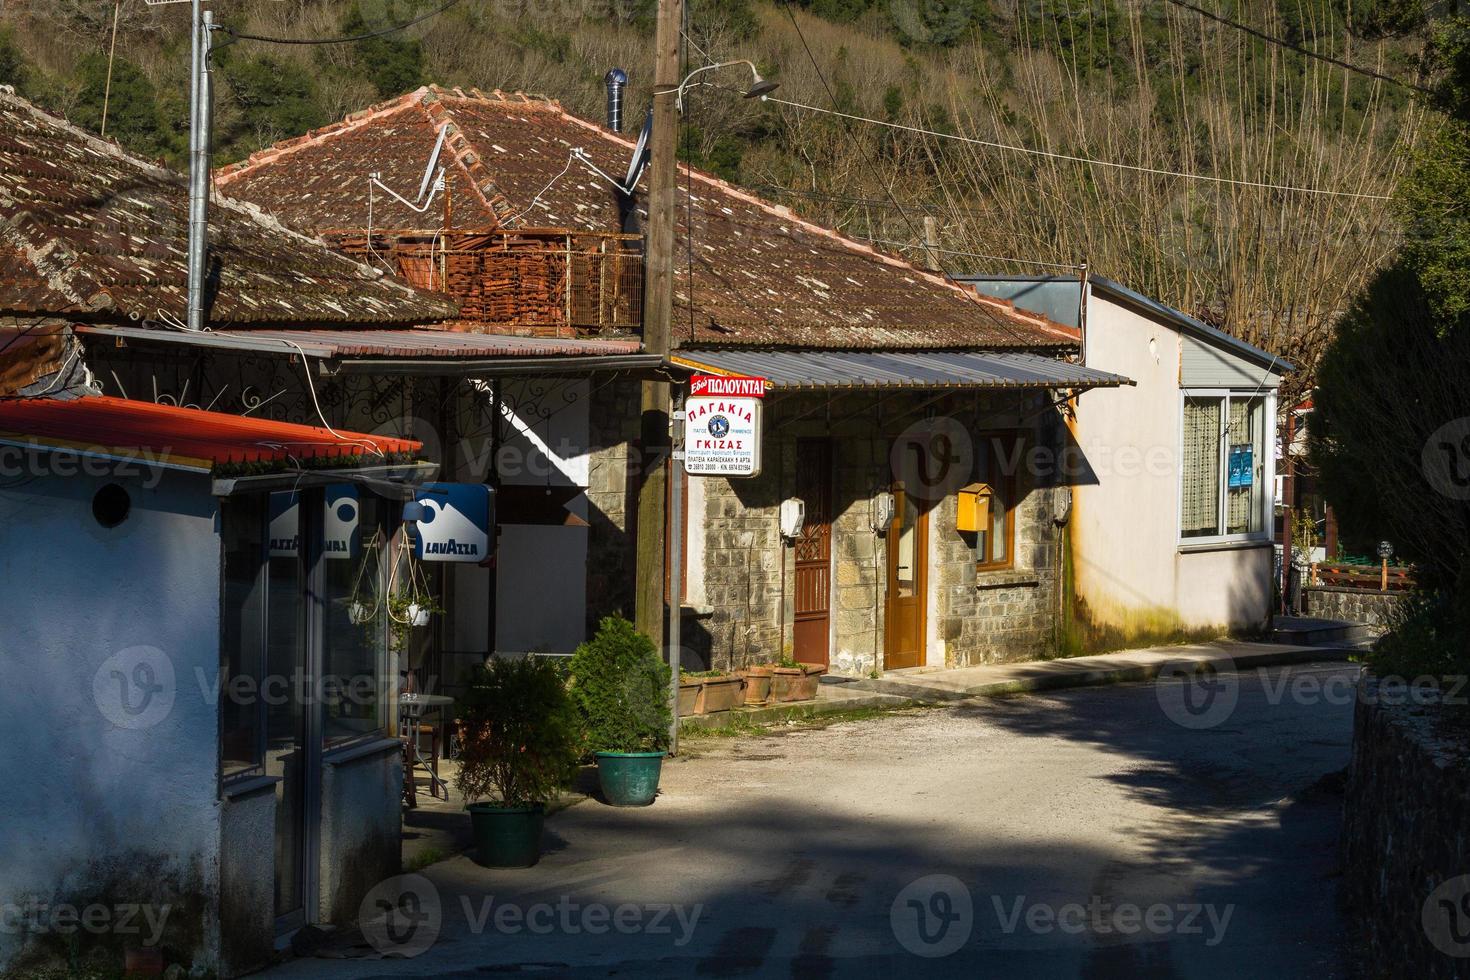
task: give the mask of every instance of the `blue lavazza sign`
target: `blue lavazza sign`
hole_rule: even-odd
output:
[[[350,559],[356,556],[358,549],[359,499],[357,487],[352,484],[336,484],[325,487],[323,521],[323,556],[328,559]],[[299,549],[299,508],[300,494],[289,490],[270,493],[268,543],[269,557],[296,557]]]
[[[414,556],[424,561],[475,563],[484,562],[490,554],[491,510],[491,489],[483,484],[453,483],[431,483],[422,485],[415,498],[424,509],[414,533]]]

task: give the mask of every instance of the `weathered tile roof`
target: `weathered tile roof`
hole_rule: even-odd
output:
[[[142,160],[6,92],[0,90],[0,314],[63,314],[90,319],[184,319],[187,299],[187,182],[183,177]],[[214,279],[208,321],[216,325],[405,325],[442,320],[455,314],[453,304],[348,258],[247,205],[216,197],[210,208],[210,261]]]
[[[556,102],[527,96],[425,87],[304,136],[278,144],[216,174],[223,191],[255,203],[293,224],[324,234],[363,230],[368,225],[369,173],[411,199],[419,186],[440,128],[450,127],[443,156],[453,228],[566,228],[607,232],[625,229],[619,193],[584,164],[569,160],[573,147],[582,147],[596,166],[618,178],[627,171],[633,141],[566,112]],[[964,288],[807,220],[707,174],[681,167],[673,333],[677,342],[791,347],[864,348],[1048,347],[1076,345],[1077,331]],[[432,214],[421,214],[380,192],[373,193],[373,229],[435,229],[442,224],[443,204],[436,200]],[[639,186],[637,214],[645,219],[646,183]]]

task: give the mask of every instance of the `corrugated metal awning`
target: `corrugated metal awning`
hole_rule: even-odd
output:
[[[179,346],[264,354],[296,355],[329,364],[331,371],[367,372],[385,375],[414,374],[456,375],[477,374],[581,374],[593,371],[624,371],[635,377],[661,377],[662,357],[641,352],[641,342],[635,338],[547,338],[437,330],[258,329],[197,332],[105,325],[75,327],[84,336],[109,339],[119,346],[137,344]]]
[[[1080,389],[1135,384],[1126,377],[1035,354],[1016,352],[930,351],[869,352],[865,351],[680,350],[671,355],[673,363],[704,373],[761,376],[776,390],[893,389],[1067,388]]]

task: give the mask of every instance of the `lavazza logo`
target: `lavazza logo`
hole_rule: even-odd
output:
[[[452,538],[444,542],[426,541],[424,547],[424,554],[435,555],[476,556],[480,553],[479,546],[474,543],[461,543]]]

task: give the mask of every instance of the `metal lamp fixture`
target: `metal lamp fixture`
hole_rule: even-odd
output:
[[[703,66],[688,74],[678,86],[676,90],[676,105],[682,113],[683,107],[683,95],[693,79],[700,74],[718,69],[742,65],[749,68],[753,77],[752,83],[742,96],[747,99],[764,98],[779,87],[779,83],[763,77],[752,61],[743,59],[734,61]]]

